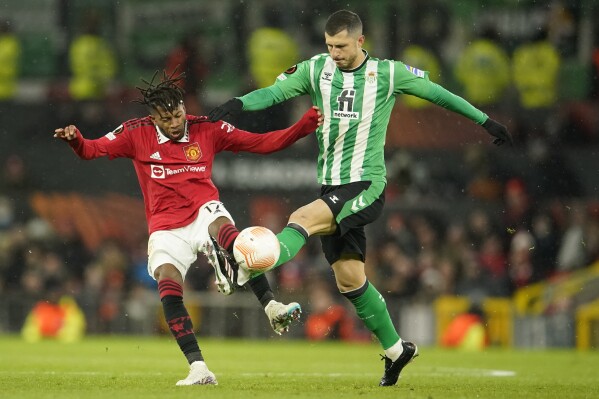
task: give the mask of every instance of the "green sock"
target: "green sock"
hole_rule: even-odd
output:
[[[386,304],[384,299],[374,286],[367,281],[368,286],[364,293],[356,297],[344,294],[352,303],[356,309],[357,314],[361,320],[365,323],[366,327],[376,336],[382,345],[383,349],[387,349],[394,345],[400,338],[395,328],[388,312]]]
[[[299,232],[292,228],[286,227],[277,235],[280,245],[280,256],[277,262],[274,267],[277,267],[287,262],[297,255],[300,249],[305,245],[306,241],[305,237]]]

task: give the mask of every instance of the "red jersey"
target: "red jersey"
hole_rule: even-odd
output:
[[[168,230],[186,226],[194,220],[200,207],[208,201],[219,199],[219,192],[210,178],[215,154],[222,151],[245,152],[265,154],[277,151],[285,148],[314,131],[317,127],[317,113],[311,108],[297,123],[286,129],[260,134],[256,134],[238,129],[224,121],[210,122],[206,118],[188,115],[185,135],[179,141],[171,141],[154,125],[150,117],[129,120],[101,138],[94,140],[85,139],[78,130],[76,138],[68,142],[78,156],[83,159],[91,159],[107,156],[111,159],[124,157],[132,159],[144,199],[146,216],[150,233],[160,230]]]

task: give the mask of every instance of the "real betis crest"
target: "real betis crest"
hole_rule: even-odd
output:
[[[373,71],[369,71],[366,75],[366,82],[372,84],[376,83],[377,77],[377,73]]]

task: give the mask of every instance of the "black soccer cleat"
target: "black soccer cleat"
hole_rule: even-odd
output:
[[[410,342],[402,341],[403,351],[399,358],[394,362],[386,356],[381,356],[381,360],[385,360],[385,369],[384,374],[378,386],[391,386],[395,385],[403,368],[415,358],[419,355],[417,346]]]
[[[239,287],[237,283],[239,267],[237,263],[229,253],[218,244],[214,238],[210,237],[210,242],[207,248],[206,254],[209,262],[215,270],[215,283],[220,292],[225,295],[230,295]]]

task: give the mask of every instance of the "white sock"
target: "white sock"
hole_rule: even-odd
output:
[[[190,367],[196,365],[196,367],[206,367],[206,365],[204,361],[195,361],[190,364]]]
[[[397,360],[402,353],[403,351],[402,339],[400,338],[397,343],[396,343],[389,348],[384,350],[386,356],[392,360],[393,361]]]

